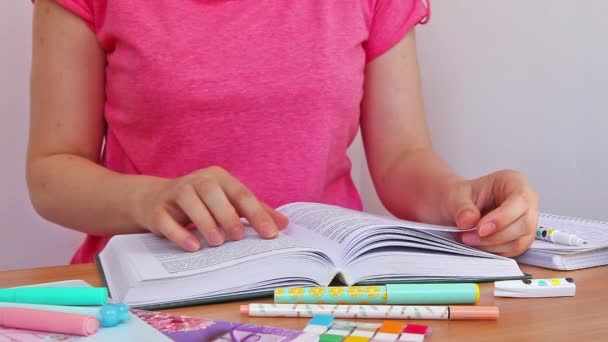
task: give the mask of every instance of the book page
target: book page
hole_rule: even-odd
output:
[[[196,232],[199,238],[202,246],[200,250],[195,252],[185,252],[171,241],[166,239],[159,238],[153,235],[142,237],[141,241],[147,247],[151,254],[163,267],[169,273],[173,273],[206,268],[237,259],[254,256],[260,254],[295,247],[294,242],[285,235],[280,235],[273,239],[263,239],[257,236],[257,233],[252,229],[248,227],[245,239],[227,242],[222,248],[215,248],[211,247],[201,238],[200,233]]]
[[[498,258],[498,256],[457,242],[452,239],[440,236],[435,233],[413,230],[406,230],[395,228],[384,228],[382,234],[364,239],[359,240],[349,247],[348,253],[344,256],[343,260],[345,264],[353,261],[360,256],[369,252],[390,251],[401,252],[422,249],[435,251],[443,253],[449,253],[490,258]]]
[[[245,239],[237,241],[229,241],[218,247],[210,247],[198,232],[195,233],[201,242],[201,250],[194,252],[186,252],[169,240],[150,234],[135,234],[122,237],[132,241],[121,241],[122,244],[128,244],[131,251],[128,255],[134,265],[138,265],[137,271],[142,279],[157,279],[175,276],[184,276],[213,270],[226,267],[256,258],[262,255],[273,255],[280,254],[288,250],[296,250],[296,245],[291,238],[283,234],[273,239],[261,239],[251,227],[246,227]]]
[[[311,203],[299,202],[283,206],[277,209],[288,217],[292,223],[303,227],[309,231],[328,240],[334,241],[338,245],[348,244],[356,235],[362,231],[369,230],[379,227],[402,227],[415,229],[448,232],[459,232],[466,231],[455,227],[448,227],[395,219],[330,205]]]
[[[292,203],[277,209],[289,218],[290,226],[286,230],[286,234],[298,241],[298,245],[301,245],[317,249],[330,256],[334,262],[338,261],[343,251],[359,230],[360,231],[372,228],[375,226],[374,218],[367,217],[364,213],[327,205],[312,203]]]
[[[457,255],[446,253],[436,253],[430,250],[416,249],[414,250],[401,251],[395,250],[375,253],[363,256],[348,266],[346,277],[347,283],[351,284],[363,281],[368,282],[370,281],[388,283],[411,280],[426,280],[430,281],[443,279],[472,279],[488,280],[503,277],[522,277],[523,273],[513,259],[501,257],[493,258],[476,257],[464,255]]]
[[[345,276],[350,272],[350,265],[359,258],[368,256],[372,254],[386,254],[405,255],[412,252],[423,251],[435,253],[468,256],[478,260],[482,258],[498,259],[499,257],[456,242],[453,238],[454,232],[464,231],[454,227],[436,226],[379,216],[334,206],[314,203],[292,203],[277,209],[290,219],[290,223],[301,228],[297,231],[299,239],[308,240],[310,244],[329,255],[340,272]],[[385,269],[383,265],[377,264],[378,269]]]

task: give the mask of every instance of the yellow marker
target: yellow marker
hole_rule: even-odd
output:
[[[357,298],[361,296],[362,294],[362,288],[358,286],[352,286],[347,289],[348,294],[353,298]]]
[[[330,287],[329,290],[330,295],[334,297],[338,297],[342,296],[343,292],[344,292],[344,288],[340,287]]]
[[[551,281],[552,284],[555,285],[560,285],[560,280],[555,278],[554,277]]]
[[[378,286],[365,286],[364,289],[366,295],[371,298],[375,298],[380,292],[380,287]]]
[[[455,283],[453,284],[388,284],[384,286],[371,285],[371,286],[331,287],[287,288],[281,288],[275,289],[275,303],[325,303],[338,304],[342,303],[355,304],[429,304],[466,304],[477,303],[480,299],[479,285],[472,283]]]
[[[310,292],[313,297],[320,297],[324,294],[325,290],[325,288],[321,287],[314,287],[309,289]]]

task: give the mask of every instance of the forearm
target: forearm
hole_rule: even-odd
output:
[[[461,180],[437,154],[430,148],[402,152],[385,172],[374,180],[375,186],[382,203],[393,215],[405,219],[437,223],[447,223],[443,220],[450,216],[446,213],[437,214],[437,209],[445,198],[445,192],[449,189],[451,184]]]
[[[97,235],[108,235],[139,232],[144,231],[136,221],[134,213],[138,199],[142,196],[144,190],[157,185],[163,180],[154,177],[131,175],[124,175],[113,172],[85,158],[70,154],[56,154],[29,160],[27,167],[27,177],[31,200],[34,207],[41,216],[50,221],[66,227],[86,233]]]

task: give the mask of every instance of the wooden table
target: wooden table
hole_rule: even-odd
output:
[[[429,341],[582,341],[608,341],[608,266],[569,272],[560,272],[525,266],[521,266],[524,272],[532,273],[535,278],[568,277],[574,278],[577,285],[576,297],[524,299],[514,298],[493,298],[493,284],[483,284],[480,305],[498,305],[501,315],[499,321],[420,321],[414,322],[431,326],[433,330]],[[82,279],[97,287],[102,284],[94,264],[78,265],[9,271],[0,272],[0,287],[7,287],[71,279]],[[221,320],[228,320],[297,329],[302,329],[308,320],[304,318],[250,318],[239,315],[239,305],[247,302],[231,302],[166,310],[167,312],[206,317]],[[271,298],[257,301],[271,302]]]

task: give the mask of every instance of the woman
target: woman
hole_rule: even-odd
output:
[[[263,0],[116,1],[106,0],[40,0],[35,3],[31,96],[31,123],[27,165],[28,184],[34,208],[46,219],[89,234],[71,262],[90,262],[112,235],[148,231],[162,235],[189,251],[199,250],[201,244],[189,228],[196,227],[212,246],[243,238],[244,232],[240,217],[248,219],[261,237],[272,238],[286,225],[286,218],[271,208],[293,201],[323,202],[361,210],[361,201],[350,177],[351,165],[346,152],[360,126],[369,167],[378,195],[387,209],[400,218],[479,229],[461,234],[462,242],[505,256],[519,255],[533,242],[538,198],[519,172],[504,170],[472,180],[461,179],[434,153],[427,128],[419,82],[413,26],[428,20],[429,10],[422,0],[279,1]]]

